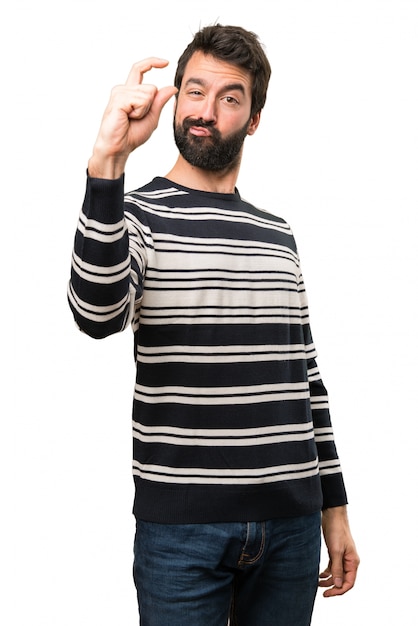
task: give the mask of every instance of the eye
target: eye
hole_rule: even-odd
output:
[[[231,96],[226,96],[222,99],[228,104],[234,105],[238,105],[239,103],[239,102],[235,97]]]

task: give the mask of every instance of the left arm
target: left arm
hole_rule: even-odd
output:
[[[302,275],[300,275],[299,289],[301,304],[306,315],[304,327],[305,344],[307,352],[308,378],[309,382],[312,413],[323,496],[322,527],[324,540],[328,550],[329,558],[328,566],[320,575],[319,586],[326,588],[323,596],[328,597],[342,595],[351,589],[354,585],[359,564],[359,558],[351,532],[347,512],[347,497],[340,465],[334,439],[332,425],[329,410],[328,395],[316,363],[316,352],[310,329],[307,298]]]
[[[346,505],[324,509],[322,513],[322,529],[329,556],[329,562],[327,567],[320,575],[319,586],[327,588],[324,592],[324,597],[332,597],[342,595],[351,589],[355,583],[358,567],[360,562],[354,541],[351,534]]]

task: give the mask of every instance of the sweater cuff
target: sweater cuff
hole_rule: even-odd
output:
[[[323,504],[322,508],[325,509],[338,506],[343,506],[348,503],[346,491],[342,474],[338,473],[321,477],[322,490],[323,496]]]
[[[102,223],[112,224],[122,219],[124,214],[124,175],[115,180],[90,177],[87,172],[87,179],[86,194],[84,206],[87,210],[89,219],[96,219]]]

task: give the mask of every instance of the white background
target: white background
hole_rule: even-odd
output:
[[[136,598],[131,576],[133,538],[130,416],[134,374],[131,330],[101,342],[85,337],[75,329],[66,301],[72,242],[84,191],[85,169],[111,87],[124,81],[133,62],[153,54],[171,60],[169,69],[151,72],[149,79],[159,86],[172,83],[177,59],[200,25],[216,22],[240,24],[261,36],[273,68],[268,100],[257,135],[248,138],[238,187],[244,198],[287,219],[294,229],[302,261],[320,367],[330,395],[334,427],[350,499],[350,520],[362,560],[356,589],[340,599],[317,600],[313,626],[414,625],[416,618],[417,521],[414,506],[417,494],[416,455],[417,322],[418,2],[411,0],[261,0],[246,5],[240,0],[184,1],[15,0],[1,11],[2,271],[2,407],[1,411],[0,622],[6,626],[127,626],[137,624]],[[126,173],[128,189],[168,172],[176,155],[171,134],[172,103],[168,104],[152,140],[132,157]]]

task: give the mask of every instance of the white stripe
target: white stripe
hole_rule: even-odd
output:
[[[137,360],[142,363],[174,362],[213,363],[234,363],[276,361],[305,359],[304,347],[300,344],[291,345],[275,346],[270,345],[262,346],[258,345],[222,347],[223,346],[180,346],[154,347],[150,348],[138,346],[137,353]]]
[[[194,237],[178,236],[171,234],[159,233],[154,236],[156,249],[178,252],[214,252],[243,255],[254,254],[260,254],[269,258],[280,256],[287,258],[297,265],[299,264],[297,256],[292,250],[287,247],[277,244],[265,244],[252,240],[236,240],[217,238],[211,238],[207,240],[201,237]]]
[[[338,459],[335,459],[327,461],[321,461],[319,464],[319,470],[320,476],[324,476],[329,475],[341,473],[341,466]]]
[[[317,460],[304,463],[253,469],[217,469],[195,468],[177,468],[165,466],[141,464],[136,461],[133,462],[133,474],[145,479],[158,482],[185,484],[241,484],[245,485],[278,482],[305,478],[314,476],[318,474],[318,464]]]
[[[338,459],[330,459],[332,460],[320,461],[319,464],[320,469],[323,469],[336,467],[340,467],[340,464]]]
[[[334,441],[333,429],[330,427],[326,427],[322,428],[315,428],[314,433],[315,437],[315,441],[318,443],[330,441]]]
[[[193,429],[170,427],[149,427],[145,426],[133,421],[133,437],[145,443],[167,443],[172,445],[193,446],[226,446],[231,447],[265,445],[309,440],[313,438],[312,423],[271,427],[240,429]]]
[[[160,386],[156,387],[136,384],[136,392],[159,396],[163,394],[175,394],[199,397],[214,396],[237,395],[276,392],[281,391],[303,391],[307,390],[307,385],[305,381],[293,383],[292,382],[239,386],[200,387],[182,386]]]
[[[316,380],[320,380],[321,376],[320,375],[319,369],[318,367],[308,368],[308,379],[311,383],[312,382]]]
[[[198,269],[192,270],[187,268],[183,270],[179,269],[175,271],[166,270],[158,271],[152,268],[148,268],[147,275],[149,281],[155,280],[159,282],[172,282],[175,280],[183,281],[208,280],[214,280],[221,279],[226,281],[230,280],[235,282],[240,281],[250,281],[254,283],[258,281],[268,281],[269,283],[278,282],[291,282],[295,284],[297,283],[293,272],[276,272],[260,270],[247,271],[245,270],[238,270],[234,272],[223,269],[212,269],[208,270]]]
[[[253,311],[255,307],[278,314],[293,315],[298,317],[302,314],[308,315],[307,310],[301,309],[298,295],[296,291],[286,292],[285,301],[286,306],[272,308],[272,302],[277,301],[277,295],[271,291],[253,291],[249,289],[238,289],[234,290],[214,288],[200,289],[191,288],[180,291],[175,291],[160,289],[147,293],[149,285],[145,281],[144,298],[144,306],[147,306],[146,297],[159,314],[164,312],[157,310],[171,308],[179,314],[184,313],[184,309],[196,309],[206,313],[214,316],[219,309],[218,303],[224,311],[229,311],[231,317],[237,313],[237,307],[241,308],[248,312]]]
[[[291,317],[284,312],[279,314],[266,316],[262,315],[258,316],[234,315],[235,316],[223,315],[218,315],[215,323],[222,324],[238,325],[245,324],[285,323],[289,325],[295,324],[299,326],[306,318],[303,316],[292,314]],[[191,317],[177,313],[168,317],[164,315],[160,316],[156,315],[155,316],[141,315],[141,310],[137,321],[146,323],[148,325],[163,325],[169,320],[178,324],[184,324],[186,323],[191,325],[214,324],[214,319],[213,315],[207,315],[197,314]]]
[[[226,290],[230,291],[237,290],[245,290],[253,292],[271,292],[279,289],[284,290],[288,293],[292,291],[296,292],[296,287],[295,283],[289,284],[290,281],[277,279],[269,281],[249,281],[242,277],[236,280],[231,278],[225,279],[210,278],[196,279],[187,278],[181,281],[177,281],[169,279],[154,280],[147,277],[147,281],[146,288],[162,290],[165,292],[170,291],[183,291],[188,290],[203,289],[215,291],[222,290]]]
[[[105,243],[110,243],[118,241],[122,239],[127,229],[126,226],[125,220],[122,220],[114,224],[105,224],[92,219],[86,219],[82,213],[78,225],[78,229],[85,238]]]
[[[145,299],[145,306],[137,310],[136,314],[135,323],[139,325],[139,322],[149,325],[164,325],[168,323],[177,324],[183,323],[199,325],[203,323],[218,324],[227,324],[238,325],[247,323],[255,324],[270,323],[286,323],[289,325],[299,325],[308,322],[308,315],[298,309],[251,309],[250,313],[248,308],[234,307],[220,307],[216,311],[212,308],[202,307],[195,308],[191,306],[185,311],[185,307],[175,308],[168,308],[164,307],[155,311],[147,307]],[[312,354],[310,355],[305,354],[306,359],[312,358]],[[230,308],[234,308],[233,312]]]
[[[312,409],[316,410],[323,409],[327,409],[329,408],[329,404],[327,396],[315,396],[311,397],[311,405]]]
[[[331,434],[332,436],[333,432],[332,427],[323,427],[321,428],[315,428],[315,436],[320,436],[327,435]]]
[[[199,388],[176,386],[150,387],[138,384],[135,387],[135,399],[148,404],[172,403],[179,404],[227,405],[232,404],[250,404],[283,400],[297,400],[309,398],[309,392],[305,382],[299,383],[287,383],[264,385],[255,385],[244,387],[211,387]]]
[[[186,345],[152,346],[141,346],[141,350],[145,355],[162,354],[182,354],[186,353],[191,355],[198,354],[198,355],[205,354],[223,354],[230,355],[235,354],[240,355],[244,354],[265,353],[288,353],[292,351],[304,352],[304,344],[254,344],[218,346],[216,345]]]
[[[290,226],[287,223],[261,217],[245,211],[229,211],[224,208],[220,209],[209,207],[166,207],[139,200],[133,196],[128,196],[124,199],[138,206],[145,212],[149,212],[157,216],[161,216],[167,219],[191,219],[192,221],[213,220],[222,221],[239,222],[244,224],[249,223],[256,226],[291,234]]]
[[[136,200],[136,195],[142,197],[151,198],[162,198],[175,196],[186,195],[188,194],[188,192],[180,190],[176,188],[167,188],[169,189],[164,189],[147,192],[143,191],[137,194],[131,193],[135,195],[129,195],[125,196],[125,200],[129,201],[133,201],[134,204],[139,204]]]
[[[234,447],[242,447],[268,445],[299,442],[309,440],[313,438],[312,433],[280,435],[256,438],[242,439],[220,439],[216,438],[210,439],[192,439],[194,438],[181,439],[167,435],[144,435],[134,429],[133,436],[134,438],[144,443],[160,443],[181,446],[194,446],[209,447],[213,446]]]
[[[70,283],[68,291],[68,296],[73,306],[81,316],[91,321],[100,322],[105,322],[113,319],[123,312],[129,300],[129,295],[113,305],[102,306],[94,305],[86,302],[77,296],[77,295],[73,290]],[[103,313],[101,314],[94,314],[96,313]]]
[[[121,263],[111,266],[99,266],[88,263],[84,261],[73,251],[73,258],[76,263],[78,267],[89,272],[106,275],[107,274],[116,273],[125,269],[127,264],[130,262],[129,257]]]
[[[173,436],[191,436],[199,438],[216,437],[224,438],[233,437],[254,437],[282,433],[312,431],[313,425],[312,421],[305,423],[288,424],[260,427],[245,428],[213,429],[192,429],[179,427],[165,426],[149,426],[133,421],[133,426],[141,430],[146,434],[169,434]]]
[[[109,276],[104,276],[96,275],[86,272],[82,270],[73,262],[73,266],[74,270],[79,277],[88,282],[96,284],[104,284],[102,285],[114,284],[121,281],[129,275],[131,270],[130,267],[126,268],[124,272],[117,274]]]

